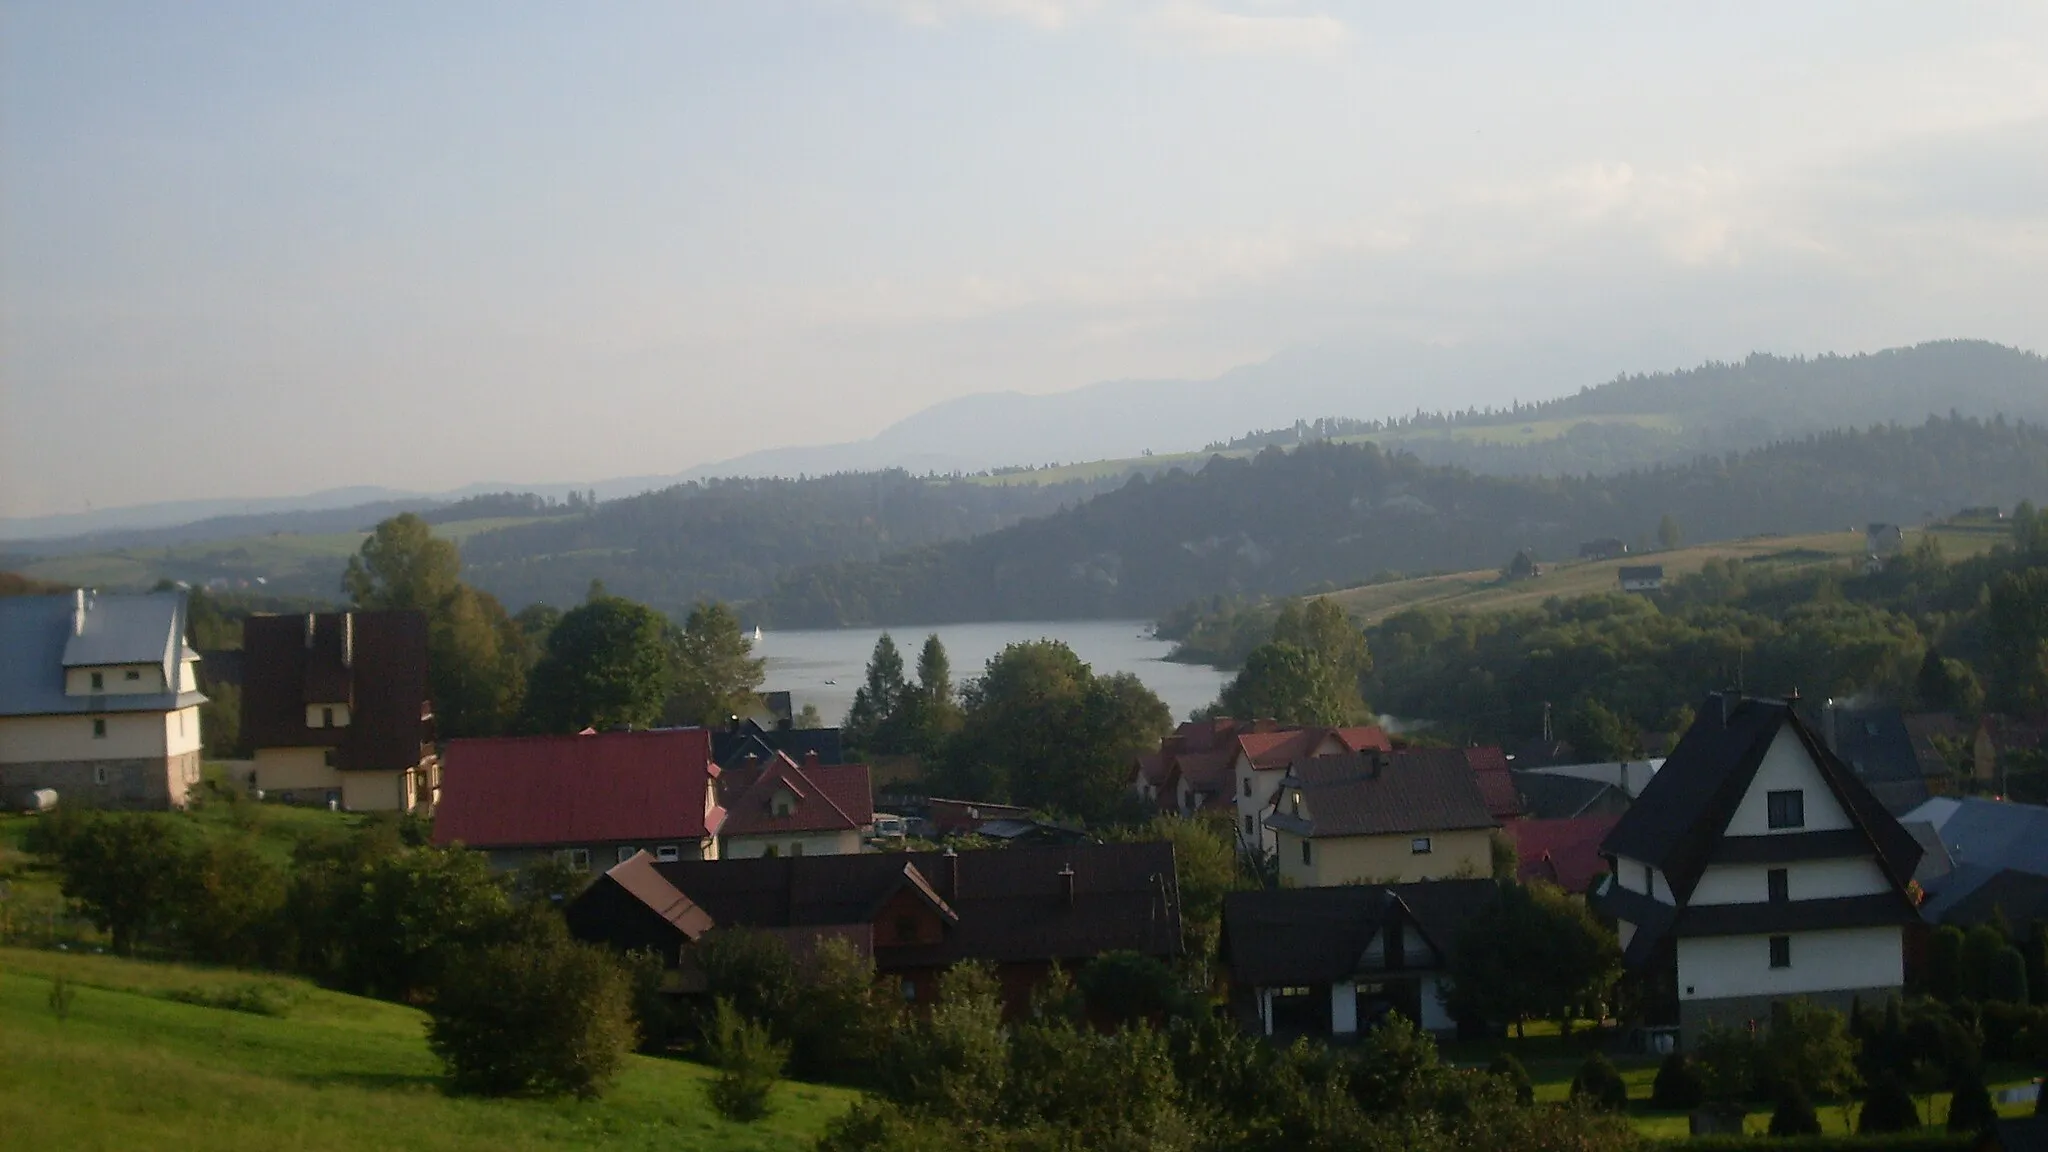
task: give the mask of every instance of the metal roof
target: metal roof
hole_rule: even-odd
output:
[[[70,595],[0,598],[0,715],[43,715],[175,710],[204,702],[205,698],[188,676],[185,662],[198,657],[185,643],[186,601],[182,591],[119,596],[82,592]],[[66,668],[124,665],[151,664],[162,672],[168,691],[142,694],[66,695]]]

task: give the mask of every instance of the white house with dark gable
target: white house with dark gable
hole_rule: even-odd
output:
[[[1785,702],[1716,695],[1709,698],[1666,764],[1602,844],[1613,869],[1595,899],[1618,923],[1625,964],[1644,984],[1652,1025],[1677,1025],[1688,1041],[1711,1020],[1732,1026],[1769,1020],[1771,1002],[1803,998],[1845,1009],[1856,995],[1870,1001],[1898,991],[1904,983],[1904,931],[1918,917],[1906,887],[1922,849]]]

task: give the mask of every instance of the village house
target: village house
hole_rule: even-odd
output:
[[[1628,544],[1617,538],[1602,538],[1582,543],[1579,548],[1579,555],[1581,559],[1598,561],[1615,559],[1630,553]]]
[[[1624,592],[1649,592],[1661,589],[1664,578],[1664,571],[1662,565],[1624,565],[1617,570],[1620,589]]]
[[[1890,812],[1901,815],[1920,804],[1930,795],[1925,770],[1900,708],[1882,705],[1853,709],[1829,699],[1823,706],[1821,734],[1827,747]]]
[[[690,957],[692,946],[720,929],[745,928],[778,936],[800,954],[824,938],[842,939],[874,963],[878,981],[905,1004],[929,1005],[943,970],[962,961],[988,961],[998,974],[1008,1012],[1021,1015],[1056,963],[1070,974],[1107,951],[1131,951],[1170,962],[1180,953],[1180,903],[1171,845],[1166,842],[952,851],[662,862],[644,854],[623,861],[573,901],[566,912],[571,931],[579,938],[622,949],[653,948],[674,971],[669,986],[684,993],[704,988]]]
[[[440,764],[435,745],[435,717],[428,687],[428,628],[425,614],[417,611],[354,611],[253,616],[244,621],[242,735],[253,756],[253,785],[268,799],[290,803],[317,804],[353,811],[407,811],[436,804],[440,786]]]
[[[1154,752],[1139,756],[1133,776],[1135,794],[1163,811],[1189,816],[1205,812],[1229,814],[1236,829],[1241,854],[1270,854],[1274,849],[1273,833],[1260,823],[1288,767],[1302,759],[1392,747],[1384,730],[1369,726],[1344,727],[1282,726],[1271,720],[1241,721],[1223,717],[1184,723]]]
[[[710,732],[699,728],[549,736],[463,739],[449,742],[444,755],[442,795],[432,830],[435,844],[459,843],[488,852],[493,868],[512,869],[552,855],[578,871],[602,871],[644,850],[659,861],[716,859],[726,814],[715,791],[720,769],[712,762]]]
[[[1464,749],[1427,748],[1387,752],[1378,750],[1299,760],[1284,774],[1263,824],[1275,832],[1280,881],[1299,888],[1366,883],[1406,883],[1454,877],[1491,876],[1492,834],[1501,822],[1492,814]]]
[[[1786,702],[1725,695],[1711,696],[1660,771],[1603,842],[1613,870],[1594,894],[1595,905],[1618,922],[1625,967],[1642,983],[1649,1026],[1677,1027],[1687,1043],[1711,1020],[1735,1027],[1770,1019],[1772,1002],[1797,996],[1842,1010],[1856,997],[1875,1004],[1903,987],[1905,927],[1919,918],[1907,888],[1923,849]]]
[[[750,757],[765,761],[780,752],[799,762],[813,754],[824,764],[838,764],[843,761],[841,731],[837,728],[800,729],[788,727],[765,726],[749,718],[742,718],[712,732],[713,761],[724,766],[738,765]],[[787,695],[772,692],[770,696]]]
[[[865,764],[823,765],[814,752],[806,755],[801,764],[779,751],[767,760],[720,765],[719,792],[726,817],[720,829],[720,857],[730,859],[763,856],[799,856],[858,853],[874,820],[869,769]]]
[[[69,595],[0,597],[0,802],[34,807],[37,792],[56,791],[61,802],[89,807],[182,808],[201,777],[199,655],[186,644],[187,599],[181,591],[108,596],[81,589]]]
[[[1219,953],[1229,981],[1231,1012],[1242,1028],[1254,1034],[1285,1039],[1304,1036],[1344,1039],[1372,1029],[1392,1011],[1442,1037],[1457,1027],[1440,996],[1463,925],[1498,895],[1493,881],[1481,878],[1414,883],[1245,891],[1225,896]]]

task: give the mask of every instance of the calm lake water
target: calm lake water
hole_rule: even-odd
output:
[[[1131,672],[1165,701],[1177,721],[1214,701],[1230,674],[1210,667],[1166,662],[1172,644],[1150,637],[1145,620],[984,623],[887,628],[903,655],[906,678],[914,680],[917,657],[927,635],[936,631],[947,650],[956,682],[980,676],[987,661],[1009,644],[1044,639],[1062,640],[1098,674]],[[796,710],[813,703],[828,724],[839,724],[864,680],[866,663],[883,629],[764,631],[754,650],[767,661],[764,690],[790,690]]]

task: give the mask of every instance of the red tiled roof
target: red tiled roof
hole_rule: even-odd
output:
[[[1278,769],[1287,767],[1296,761],[1309,755],[1324,738],[1326,731],[1320,727],[1285,731],[1254,733],[1239,737],[1238,745],[1256,769]]]
[[[727,817],[721,832],[726,835],[745,835],[856,830],[874,822],[869,766],[863,764],[841,765],[799,764],[779,752],[763,766],[729,769],[724,776],[722,790]],[[774,815],[771,805],[775,794],[787,790],[796,801],[788,815]]]
[[[1463,750],[1467,762],[1472,768],[1490,813],[1497,820],[1506,821],[1520,816],[1522,812],[1520,798],[1504,751],[1496,746],[1470,747]]]
[[[1568,892],[1584,893],[1595,877],[1607,870],[1606,860],[1599,853],[1601,843],[1619,820],[1619,815],[1610,814],[1561,819],[1513,821],[1504,830],[1513,838],[1520,861],[1518,878],[1524,882],[1539,879],[1547,880]]]
[[[707,782],[718,773],[710,758],[710,734],[701,728],[563,736],[451,740],[445,751],[441,799],[434,823],[435,843],[461,842],[473,847],[540,846],[701,837],[717,832],[724,819],[723,808],[706,809]]]
[[[1330,734],[1336,737],[1349,751],[1356,752],[1371,749],[1392,751],[1391,737],[1379,726],[1360,726],[1330,729]]]
[[[1151,784],[1155,789],[1163,789],[1170,778],[1172,767],[1172,756],[1162,750],[1140,754],[1137,759],[1136,776]]]

